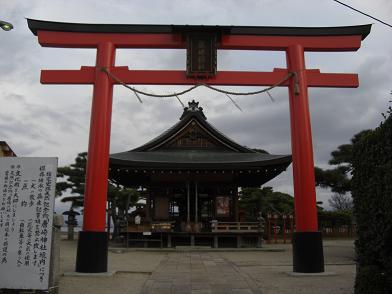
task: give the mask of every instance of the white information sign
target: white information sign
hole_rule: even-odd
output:
[[[57,164],[57,158],[33,158],[1,157],[0,162],[0,289],[28,289],[47,290],[49,286],[49,274],[51,250],[52,226],[54,205]]]

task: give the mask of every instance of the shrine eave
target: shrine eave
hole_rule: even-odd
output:
[[[113,154],[110,155],[110,166],[129,168],[152,169],[175,169],[194,170],[211,169],[215,170],[228,169],[236,170],[260,168],[266,166],[283,166],[287,167],[291,162],[291,155],[274,155],[259,153],[214,152],[212,151],[184,151],[138,152],[131,151]]]
[[[346,36],[361,35],[362,40],[365,39],[370,32],[371,24],[351,26],[331,27],[286,27],[264,26],[223,26],[185,25],[168,25],[146,24],[103,24],[75,23],[55,22],[31,19],[27,19],[28,25],[33,34],[36,35],[39,30],[46,31],[71,32],[90,33],[121,33],[144,34],[179,34],[196,31],[209,31],[227,35],[248,35],[271,36]]]

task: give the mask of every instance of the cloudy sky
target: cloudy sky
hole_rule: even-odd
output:
[[[62,1],[11,1],[1,0],[0,19],[13,23],[15,28],[9,32],[0,31],[0,139],[8,142],[18,156],[54,156],[59,158],[60,165],[70,164],[78,153],[87,150],[92,86],[54,85],[40,85],[39,80],[41,69],[77,69],[83,65],[90,66],[95,64],[95,49],[64,49],[40,47],[35,36],[28,29],[25,18],[66,22],[150,24],[237,25],[268,26],[342,26],[374,23],[371,33],[364,41],[359,52],[337,53],[306,53],[306,68],[317,68],[324,72],[359,73],[360,87],[356,89],[328,89],[314,88],[310,90],[310,100],[315,164],[324,168],[328,167],[329,153],[339,145],[349,142],[352,135],[363,129],[376,127],[382,119],[381,112],[386,110],[392,87],[392,29],[344,7],[331,0],[258,0],[226,1],[218,0],[177,1],[173,0],[141,1],[79,1],[72,0]],[[264,95],[234,98],[244,111],[239,111],[225,96],[206,89],[199,89],[181,97],[184,102],[193,99],[199,100],[210,122],[228,136],[246,146],[265,149],[274,154],[291,154],[288,100],[287,88],[272,90],[275,103]],[[128,150],[137,147],[174,124],[182,113],[181,106],[175,99],[160,100],[143,96],[144,103],[140,104],[130,91],[116,85],[114,95],[111,146],[112,153]],[[135,69],[185,69],[185,50],[154,50],[124,49],[117,52],[116,65],[126,65]],[[225,51],[218,54],[218,70],[250,70],[270,71],[275,67],[286,67],[284,52]],[[346,3],[384,20],[392,24],[392,2],[387,0],[345,0]],[[269,183],[277,190],[293,194],[291,166],[288,171]],[[171,93],[185,88],[174,86],[137,86],[142,89],[157,93]],[[318,200],[326,201],[330,193],[324,190],[318,190]],[[227,87],[237,91],[256,90],[248,87]]]

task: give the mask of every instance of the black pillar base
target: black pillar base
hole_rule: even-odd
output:
[[[292,242],[293,254],[293,271],[300,273],[320,273],[325,271],[324,264],[324,260],[322,240],[322,236],[321,232],[297,232],[293,234]]]
[[[85,273],[98,273],[107,272],[108,243],[108,236],[107,232],[80,231],[79,234],[76,263],[76,272]]]

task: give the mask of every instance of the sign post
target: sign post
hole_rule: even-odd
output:
[[[0,289],[14,289],[49,290],[50,265],[53,217],[57,163],[57,158],[29,158],[5,157],[0,159],[0,285]]]

